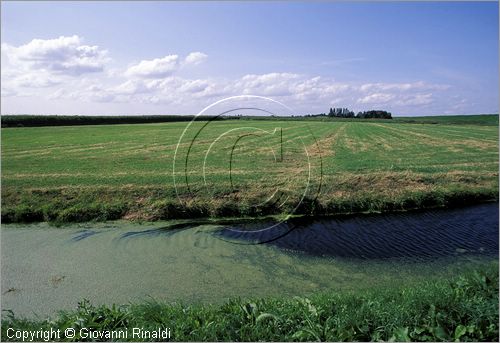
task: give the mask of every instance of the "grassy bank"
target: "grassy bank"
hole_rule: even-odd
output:
[[[311,341],[315,340],[330,341],[368,341],[372,340],[423,341],[498,341],[499,336],[498,325],[499,316],[498,295],[498,264],[494,263],[479,270],[453,279],[414,284],[405,287],[377,288],[354,293],[348,292],[318,294],[307,298],[290,298],[257,299],[253,301],[233,300],[223,305],[197,305],[165,304],[153,302],[123,306],[95,307],[84,301],[75,311],[62,312],[54,319],[40,320],[30,320],[16,317],[12,314],[5,313],[2,322],[2,339],[7,341],[7,329],[12,328],[20,330],[59,329],[73,328],[78,332],[83,327],[98,330],[126,330],[138,326],[150,331],[160,328],[170,328],[172,341]],[[140,340],[128,334],[128,340]],[[74,340],[85,340],[78,336]]]
[[[2,207],[2,223],[50,222],[57,225],[74,222],[101,221],[123,219],[152,221],[174,219],[272,216],[292,213],[298,215],[341,215],[363,213],[385,213],[440,208],[451,208],[498,200],[498,192],[487,188],[469,189],[463,188],[446,189],[442,187],[431,192],[418,191],[403,193],[396,197],[358,194],[354,197],[318,201],[318,199],[304,198],[300,206],[296,209],[292,207],[280,207],[270,205],[263,208],[256,208],[247,202],[241,202],[238,197],[226,196],[219,200],[204,197],[184,202],[176,200],[175,195],[160,188],[126,189],[110,189],[106,188],[90,189],[56,189],[48,191],[33,190],[23,194],[23,198],[17,201],[17,205],[7,204]]]
[[[178,218],[259,216],[291,213],[333,215],[342,213],[381,212],[462,205],[484,201],[498,200],[498,125],[491,125],[490,117],[456,125],[449,124],[423,125],[393,122],[384,122],[244,120],[194,123],[179,142],[187,123],[15,128],[2,128],[2,219],[3,223],[14,222],[47,221],[62,223],[95,220],[126,219],[153,220]],[[476,125],[478,120],[488,124]]]

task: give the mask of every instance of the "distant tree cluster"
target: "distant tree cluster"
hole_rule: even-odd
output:
[[[376,118],[377,119],[392,119],[392,114],[389,112],[381,110],[369,110],[371,111],[359,112],[358,112],[356,116],[357,118],[368,119]]]
[[[392,119],[392,114],[389,112],[381,110],[374,110],[359,112],[355,115],[353,111],[352,111],[347,108],[330,108],[328,114],[324,113],[314,114],[308,114],[304,117],[327,117],[350,118],[373,119]]]
[[[326,117],[326,114],[324,113],[320,113],[318,114],[307,114],[303,116],[305,117]],[[298,115],[298,117],[301,117],[301,115]]]
[[[330,108],[328,116],[331,117],[351,118],[354,118],[354,112],[349,110],[348,108]]]

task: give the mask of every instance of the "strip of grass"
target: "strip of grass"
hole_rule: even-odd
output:
[[[304,198],[297,208],[287,207],[278,207],[274,204],[258,208],[231,195],[227,195],[216,200],[202,196],[181,202],[169,191],[160,188],[128,189],[117,190],[104,188],[98,189],[59,189],[47,191],[32,191],[24,195],[22,199],[17,201],[15,206],[4,205],[2,209],[2,223],[24,223],[45,221],[58,225],[74,222],[101,221],[123,219],[152,221],[174,219],[235,217],[254,217],[274,215],[292,214],[309,216],[316,215],[340,215],[360,213],[382,213],[439,208],[451,208],[484,202],[498,201],[498,193],[488,188],[471,189],[464,187],[449,190],[442,188],[429,192],[417,191],[402,193],[395,197],[382,194],[363,194],[356,192],[344,198]]]
[[[343,122],[370,122],[391,123],[426,124],[457,125],[475,125],[498,126],[499,122],[499,114],[475,114],[473,115],[447,115],[425,116],[416,116],[400,117],[396,116],[391,119],[349,118],[343,118],[323,116],[313,117],[285,117],[247,116],[239,117],[240,120],[275,120],[279,117],[279,120],[298,120],[317,121],[330,122],[334,121]]]
[[[18,318],[13,313],[6,313],[2,321],[2,339],[7,342],[7,328],[13,328],[18,330],[65,329],[71,327],[78,333],[81,328],[90,328],[94,330],[130,330],[134,327],[150,330],[170,328],[173,341],[340,341],[376,341],[380,340],[419,341],[499,341],[498,264],[492,263],[475,272],[468,272],[462,276],[453,279],[414,284],[406,287],[377,288],[355,293],[350,292],[317,294],[308,298],[277,298],[246,301],[237,298],[222,305],[199,305],[165,304],[152,301],[146,303],[121,306],[94,306],[83,300],[76,310],[61,312],[56,318],[47,320]],[[128,340],[142,340],[132,337],[129,331]],[[74,340],[87,340],[77,335]]]
[[[482,114],[480,115],[456,115],[436,116],[414,117],[400,117],[394,118],[395,122],[406,123],[436,124],[463,125],[487,125],[498,126],[499,122],[499,118],[498,114]]]

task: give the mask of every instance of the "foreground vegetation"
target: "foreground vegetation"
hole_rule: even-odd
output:
[[[274,215],[293,213],[308,215],[395,211],[433,207],[448,207],[498,199],[498,116],[484,116],[480,118],[460,119],[463,124],[455,125],[440,119],[440,124],[431,125],[378,121],[345,121],[239,120],[193,123],[179,146],[178,141],[187,123],[7,128],[2,128],[2,222],[13,222],[48,221],[57,223],[114,219],[149,220],[202,217],[228,217]],[[173,180],[173,163],[176,156],[177,170],[175,187]],[[231,136],[225,133],[238,133],[244,140]],[[265,134],[254,134],[257,129]]]
[[[11,313],[5,313],[2,322],[2,339],[7,340],[6,329],[11,328],[22,330],[59,329],[74,328],[78,333],[81,327],[96,330],[125,330],[137,327],[152,331],[161,328],[170,328],[171,340],[180,341],[351,341],[376,341],[380,340],[417,341],[499,341],[498,264],[494,263],[474,272],[453,279],[414,284],[406,287],[376,288],[354,293],[349,292],[317,294],[308,298],[275,299],[261,299],[253,301],[232,300],[223,305],[195,305],[167,304],[152,302],[122,306],[106,306],[94,307],[84,300],[75,311],[61,312],[56,318],[47,320],[18,318]],[[86,340],[77,335],[73,340]]]

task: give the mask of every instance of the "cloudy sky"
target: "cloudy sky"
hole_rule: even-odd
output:
[[[353,110],[385,109],[399,115],[498,113],[498,3],[347,3],[253,2],[185,3],[163,2],[2,2],[1,27],[1,114],[195,114],[213,102],[226,97],[245,94],[265,96],[282,102],[299,114],[325,112],[330,107],[348,107]]]

